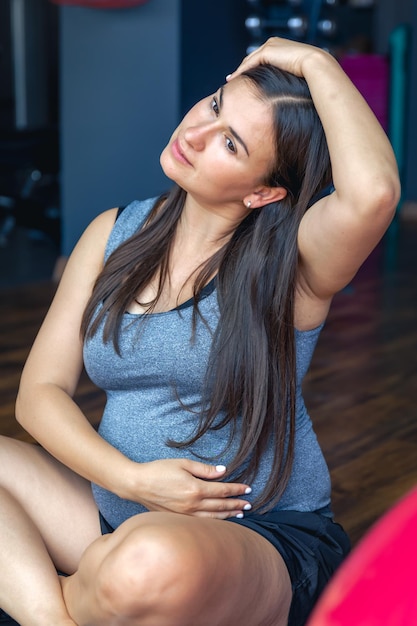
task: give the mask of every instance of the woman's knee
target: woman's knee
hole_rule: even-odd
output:
[[[198,598],[199,590],[204,590],[206,573],[202,557],[195,541],[190,533],[173,531],[168,527],[150,525],[138,527],[127,534],[106,556],[102,561],[95,578],[96,596],[104,611],[128,617],[159,615],[161,626],[166,615],[174,623],[174,615],[178,616],[178,624],[185,624],[183,613],[190,610],[190,603],[195,603]]]
[[[218,522],[219,527],[197,522],[192,518],[167,517],[163,514],[141,514],[140,519],[127,521],[114,533],[97,540],[86,552],[81,562],[78,574],[77,599],[82,593],[92,614],[100,616],[94,620],[75,620],[76,622],[102,625],[114,623],[114,617],[124,618],[126,623],[155,624],[159,626],[187,626],[201,624],[234,626],[240,624],[285,624],[291,596],[290,582],[280,569],[267,563],[274,560],[263,542],[258,545],[246,531],[237,529],[234,525]]]

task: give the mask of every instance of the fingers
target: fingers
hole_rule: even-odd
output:
[[[252,490],[250,486],[240,483],[209,481],[204,481],[198,480],[199,502],[198,508],[194,514],[198,516],[208,517],[220,519],[226,519],[232,517],[244,518],[244,513],[252,509],[251,502],[238,496],[250,494]]]
[[[254,56],[258,51],[256,51],[251,53],[251,54],[244,58],[240,65],[231,73],[226,76],[226,81],[228,82],[242,73],[257,65],[261,63],[261,60],[258,55]]]
[[[236,500],[234,499],[229,501],[212,499],[208,499],[203,501],[199,510],[194,513],[195,516],[200,517],[208,517],[218,519],[226,519],[234,517],[243,518],[245,513],[250,511],[252,509],[252,505],[248,502],[243,500]]]
[[[248,511],[252,508],[250,503],[244,498],[252,491],[250,485],[224,481],[226,469],[223,465],[212,465],[188,459],[167,459],[139,465],[141,479],[134,498],[149,510],[170,511],[190,515],[204,516],[222,519],[235,516],[243,517],[244,511]]]
[[[245,494],[246,495],[250,494],[252,490],[250,486],[246,484],[229,482],[214,482],[217,481],[221,481],[226,471],[226,467],[223,465],[219,465],[215,466],[193,461],[184,460],[184,464],[183,467],[195,477],[208,481],[212,481],[204,485],[208,493],[212,493],[217,497],[224,497],[222,498],[234,497]]]
[[[264,44],[244,58],[242,62],[237,69],[226,77],[226,81],[229,81],[236,77],[243,72],[262,63],[268,63],[274,65],[290,72],[298,76],[303,76],[303,60],[319,49],[309,44],[278,37],[270,37]]]
[[[226,467],[222,465],[216,466],[188,460],[184,460],[183,468],[192,474],[195,480],[192,486],[193,493],[188,493],[189,503],[193,502],[191,515],[221,519],[226,519],[232,517],[243,517],[245,511],[250,511],[252,507],[251,503],[241,497],[250,494],[252,490],[250,486],[246,484],[230,482],[226,482],[222,480],[226,471]]]
[[[184,468],[192,474],[193,476],[207,480],[217,480],[221,479],[224,475],[226,471],[226,467],[223,465],[216,465],[216,466],[198,462],[196,461],[184,460]]]
[[[252,52],[244,58],[239,66],[230,74],[226,78],[227,82],[238,76],[239,74],[268,60],[265,56],[265,49],[269,47],[278,45],[279,38],[275,37],[269,39],[261,46]]]
[[[218,481],[223,479],[227,468],[223,465],[213,465],[185,459],[183,461],[183,468],[197,478],[210,481]],[[250,487],[247,485],[235,483],[222,483],[225,487],[233,485],[244,489],[235,493],[250,493]],[[245,490],[249,488],[249,492]],[[235,495],[231,493],[230,495]]]

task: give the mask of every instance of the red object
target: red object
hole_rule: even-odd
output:
[[[148,0],[50,0],[55,4],[61,5],[80,6],[91,8],[106,9],[119,9],[133,7],[133,6],[145,4]]]
[[[417,572],[417,488],[404,498],[378,521],[361,541],[337,572],[322,595],[306,626],[417,626],[417,594],[416,590]]]
[[[340,64],[343,69],[363,96],[374,113],[384,130],[387,130],[388,124],[389,76],[389,63],[385,56],[374,54],[352,54],[343,56],[340,60]]]

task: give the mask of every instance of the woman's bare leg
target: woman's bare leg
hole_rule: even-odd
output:
[[[40,624],[53,626],[53,624],[75,624],[70,618],[63,603],[58,576],[45,548],[45,545],[36,527],[16,500],[4,489],[0,487],[0,525],[2,536],[2,547],[0,553],[0,565],[2,573],[2,580],[0,592],[0,606],[25,626]]]
[[[70,614],[79,626],[237,626],[286,626],[292,596],[290,579],[284,562],[274,547],[260,535],[242,526],[225,521],[162,513],[145,513],[130,519],[112,534],[98,539],[86,551],[81,560],[78,572],[63,581],[64,597]]]
[[[0,437],[0,572],[0,605],[23,626],[140,626],[282,626],[286,624],[291,597],[291,587],[288,574],[281,557],[267,541],[252,531],[229,522],[162,513],[150,513],[137,516],[126,522],[112,535],[101,537],[96,509],[88,483],[63,466],[38,447]],[[62,580],[63,597],[55,567],[74,575]]]
[[[40,448],[0,436],[0,569],[1,573],[0,592],[0,606],[11,615],[23,626],[57,626],[74,624],[67,612],[63,599],[59,578],[55,568],[70,573],[75,571],[85,548],[100,535],[97,511],[91,493],[89,483],[69,470]]]

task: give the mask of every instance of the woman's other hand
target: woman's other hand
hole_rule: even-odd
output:
[[[250,510],[251,506],[247,500],[240,497],[248,494],[251,490],[249,485],[222,481],[226,468],[222,466],[216,466],[185,459],[169,459],[140,464],[134,464],[129,484],[129,493],[119,494],[126,498],[139,502],[150,511],[157,511],[174,512],[188,515],[221,519],[225,519],[230,517],[243,516],[243,511]]]
[[[244,58],[241,63],[235,71],[227,76],[228,81],[234,78],[243,72],[260,64],[270,64],[292,73],[298,76],[304,76],[303,69],[303,63],[306,58],[315,55],[328,55],[324,51],[314,46],[278,37],[270,37],[264,44]]]

